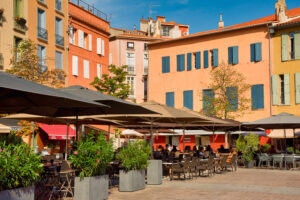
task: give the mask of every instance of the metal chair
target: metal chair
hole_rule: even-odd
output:
[[[272,155],[273,167],[274,169],[277,163],[278,165],[279,163],[279,168],[282,169],[282,168],[284,157],[283,155]]]
[[[269,169],[270,165],[270,160],[271,160],[268,154],[264,153],[260,154],[258,154],[258,158],[259,162],[258,163],[258,167],[260,167],[264,164],[262,163],[266,163],[266,165]]]
[[[285,165],[285,169],[287,169],[288,165],[289,167],[291,163],[293,169],[294,168],[295,170],[296,166],[296,162],[295,155],[291,154],[293,155],[285,155],[284,157]]]

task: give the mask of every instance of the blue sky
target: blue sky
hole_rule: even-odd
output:
[[[174,21],[178,23],[186,24],[190,25],[190,33],[194,33],[217,28],[220,13],[223,13],[223,19],[225,23],[225,26],[227,26],[255,19],[275,13],[275,5],[276,0],[84,0],[104,12],[111,15],[111,27],[133,29],[134,23],[139,29],[139,21],[142,17],[147,18],[149,15],[149,11],[150,5],[160,5],[152,7],[152,17],[155,17],[156,15],[165,16],[167,21]],[[300,0],[286,0],[288,8],[289,9],[300,7]]]

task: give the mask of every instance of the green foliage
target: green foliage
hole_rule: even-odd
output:
[[[251,133],[248,135],[244,136],[240,135],[236,143],[236,145],[237,151],[242,153],[243,154],[242,157],[245,162],[253,160],[254,156],[254,153],[258,150],[259,144],[259,136],[255,134]]]
[[[112,160],[114,155],[113,147],[111,143],[107,141],[105,136],[101,134],[101,135],[96,138],[93,134],[89,134],[83,138],[77,144],[77,150],[74,154],[70,156],[70,160],[72,164],[75,168],[79,170],[79,175],[81,178],[86,177],[96,176],[105,174],[107,167]]]
[[[110,65],[108,66],[109,74],[103,74],[102,78],[95,77],[94,81],[90,84],[93,86],[99,91],[106,94],[122,99],[124,99],[128,98],[130,90],[130,86],[128,85],[126,81],[126,77],[129,73],[125,70],[127,69],[127,65],[121,66],[122,67],[117,67],[114,65]]]
[[[133,170],[138,170],[147,168],[148,164],[148,158],[149,160],[151,154],[151,150],[150,146],[145,142],[147,141],[137,141],[133,143],[128,143],[127,146],[120,150],[120,152],[117,156],[117,159],[121,161],[122,166],[124,167],[126,171]]]
[[[261,152],[263,153],[267,153],[271,147],[271,145],[267,143],[265,145],[264,143],[261,147]]]
[[[11,144],[7,145],[2,145],[0,148],[0,191],[3,190],[29,186],[33,185],[38,178],[40,173],[43,171],[43,164],[41,164],[41,157],[33,153],[30,147],[26,144]]]
[[[21,137],[16,135],[14,132],[11,132],[8,136],[0,137],[0,148],[4,148],[7,144],[10,144],[19,145],[23,143],[23,141]]]
[[[292,147],[287,147],[287,152],[290,153],[294,153],[294,148]],[[297,148],[295,151],[296,154],[300,153],[300,152]]]

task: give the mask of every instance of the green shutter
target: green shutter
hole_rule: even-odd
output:
[[[209,64],[208,55],[208,51],[204,51],[203,55],[204,53],[204,68],[208,68]]]
[[[201,52],[196,52],[195,55],[195,67],[196,69],[200,69],[201,67]]]
[[[182,55],[181,56],[181,71],[185,71],[185,54],[184,54]]]
[[[273,75],[272,78],[272,89],[273,101],[273,105],[277,105],[279,104],[279,100],[278,87],[278,77],[280,76],[276,75]]]
[[[216,67],[218,66],[218,49],[213,49],[213,66]]]
[[[260,43],[255,43],[255,61],[258,62],[262,60],[262,44]]]
[[[228,62],[229,66],[231,64],[233,64],[233,47],[228,47]]]
[[[251,61],[251,62],[255,62],[255,44],[251,44],[250,47]]]
[[[285,105],[290,105],[290,83],[289,74],[284,74],[284,93]]]
[[[295,43],[294,41],[295,47],[295,59],[300,59],[300,31],[297,31],[297,33],[296,31],[294,35],[294,39]]]
[[[166,57],[166,72],[169,73],[170,71],[170,56]]]
[[[193,54],[189,53],[187,55],[187,69],[189,72],[192,68],[192,55]]]
[[[162,57],[162,73],[165,73],[165,57]]]
[[[296,104],[300,104],[300,72],[296,73],[295,74],[295,98]]]
[[[282,56],[282,61],[287,61],[288,59],[288,51],[289,53],[288,48],[288,33],[282,33],[281,39],[282,41],[281,40],[282,44],[281,46]]]
[[[239,62],[238,47],[239,46],[236,46],[232,47],[232,52],[233,56],[232,60],[232,64],[238,64]]]
[[[177,55],[177,71],[179,72],[181,68],[180,63],[181,65],[180,60],[180,55]]]

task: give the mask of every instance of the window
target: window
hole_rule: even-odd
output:
[[[57,17],[55,17],[55,40],[57,45],[64,46],[63,30],[62,21],[63,20]]]
[[[192,68],[192,55],[193,54],[189,53],[187,55],[187,71],[190,71]]]
[[[232,47],[228,47],[228,64],[231,65],[238,64],[239,62],[238,50],[238,46],[234,46]]]
[[[112,53],[109,53],[109,65],[113,64],[112,63]]]
[[[77,76],[78,76],[78,57],[76,56],[72,56],[72,75]]]
[[[127,42],[127,49],[134,49],[134,42]]]
[[[250,45],[251,53],[251,62],[258,62],[262,60],[262,54],[261,43],[254,43]]]
[[[146,100],[147,102],[148,90],[147,92],[148,88],[147,90],[148,86],[148,77],[146,76],[144,76],[144,100]]]
[[[18,59],[18,55],[17,48],[18,48],[20,43],[22,40],[21,38],[15,37],[14,38],[14,43],[15,51],[14,49],[15,53],[14,51],[15,57],[15,61],[19,60]]]
[[[55,69],[58,69],[63,70],[63,56],[62,52],[56,51],[55,54]]]
[[[187,91],[184,91],[183,94],[183,106],[192,110],[193,110],[193,91],[191,90]]]
[[[89,74],[89,61],[88,60],[84,60],[83,65],[84,63],[84,78],[89,79],[90,75]]]
[[[135,94],[135,77],[131,76],[127,76],[127,84],[128,84],[130,88],[129,93],[129,98],[134,98]]]
[[[146,43],[144,43],[144,50],[147,51],[148,51],[148,44]]]
[[[289,34],[290,38],[290,59],[293,60],[295,59],[295,42],[294,33],[291,33]]]
[[[97,38],[97,54],[101,55],[102,53],[102,42],[101,38]]]
[[[282,61],[286,61],[291,60],[300,59],[300,49],[298,44],[300,40],[300,32],[296,32],[292,33],[282,33],[281,39],[282,41]]]
[[[101,64],[97,64],[97,76],[98,78],[102,78],[102,68]]]
[[[172,107],[174,107],[175,103],[174,105],[174,92],[167,92],[166,95],[166,105]]]
[[[204,113],[208,115],[212,115],[213,114],[214,106],[213,102],[214,100],[214,93],[212,89],[204,89],[202,92],[202,96],[203,100],[201,101],[203,101],[202,105]]]
[[[211,55],[211,62],[213,67],[217,67],[218,65],[218,49],[214,49],[210,51]]]
[[[25,17],[23,16],[24,6],[24,1],[22,0],[14,0],[14,16],[17,17]]]
[[[185,70],[185,54],[180,54],[182,55],[177,55],[177,71],[180,72]]]
[[[127,53],[126,61],[127,67],[128,65],[127,70],[127,72],[130,73],[134,73],[135,71],[135,54],[133,53]]]
[[[148,69],[149,61],[148,63],[149,58],[148,60],[148,55],[146,52],[144,55],[144,74],[148,74]]]
[[[251,104],[252,110],[263,109],[264,109],[264,85],[262,84],[258,84],[260,85],[255,85],[251,86]]]
[[[45,3],[45,0],[39,0],[40,2]]]
[[[83,44],[83,48],[87,49],[88,45],[89,47],[88,41],[89,43],[88,38],[88,34],[86,33],[84,33],[84,39]]]
[[[300,73],[298,72],[299,73],[295,73],[295,100],[296,104],[300,104]]]
[[[290,103],[290,93],[289,78],[289,74],[282,74],[280,75],[273,75],[272,78],[272,87],[273,101],[273,105],[289,105]]]
[[[76,45],[76,40],[75,39],[76,37],[75,36],[77,31],[73,26],[71,29],[70,27],[69,40],[70,44]]]
[[[238,108],[238,91],[236,87],[230,87],[226,88],[226,94],[227,106],[227,110],[230,111],[236,111]]]
[[[168,56],[164,57],[162,57],[162,73],[169,73],[170,71],[170,57]]]
[[[171,27],[167,26],[162,26],[162,36],[166,36],[166,37],[170,36],[170,33]]]
[[[55,0],[55,9],[61,11],[62,11],[62,0]]]
[[[92,51],[92,35],[90,34],[88,34],[88,39],[89,45],[88,43],[89,49],[89,51]]]
[[[38,25],[37,30],[37,34],[38,38],[45,39],[43,40],[48,40],[48,35],[46,27],[46,14],[44,10],[40,9],[38,9],[37,12],[37,21]]]
[[[208,68],[209,66],[208,54],[209,54],[207,50],[206,51],[205,50],[203,54],[204,58],[204,68]]]
[[[194,54],[194,65],[195,69],[200,69],[201,67],[201,52],[197,52],[195,53]]]
[[[105,56],[105,42],[102,38],[102,56]]]
[[[39,58],[39,64],[41,68],[41,69],[46,68],[46,47],[42,46],[43,45],[38,45],[37,48],[37,54]]]

